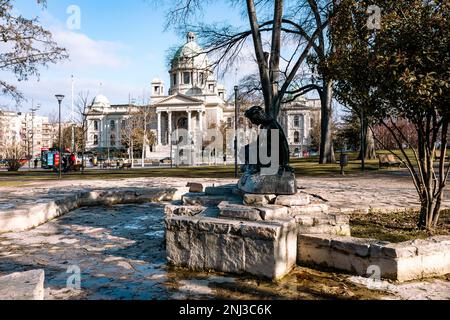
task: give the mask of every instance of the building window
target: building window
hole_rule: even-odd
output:
[[[116,130],[116,125],[115,120],[111,120],[110,123],[110,130],[112,131]]]
[[[114,134],[111,134],[110,138],[110,142],[111,146],[116,146],[116,138]]]
[[[173,74],[173,78],[172,76],[173,80],[173,85],[176,86],[177,84],[177,74]]]
[[[159,86],[155,86],[154,89],[154,93],[156,94],[160,94],[160,87]]]
[[[300,117],[297,115],[298,116],[294,116],[294,127],[296,127],[296,128],[300,127]]]
[[[126,120],[122,120],[121,125],[121,127],[122,129],[126,127]]]
[[[227,119],[227,127],[230,128],[232,127],[232,118],[230,117],[228,118]]]
[[[205,80],[204,73],[202,72],[200,73],[199,74],[199,82],[202,86],[203,85],[205,84]]]
[[[223,99],[224,99],[224,93],[223,92],[219,92],[219,97]]]
[[[94,130],[97,131],[98,131],[99,127],[98,125],[98,121],[96,119],[93,123],[94,127]]]
[[[212,84],[209,85],[209,90],[210,92],[214,92],[214,85]]]
[[[183,80],[184,84],[190,84],[191,82],[191,76],[190,72],[184,72],[183,75]]]
[[[294,143],[300,143],[300,134],[297,130],[294,134]]]
[[[96,146],[98,146],[99,142],[98,141],[98,135],[94,135],[93,140],[94,140],[93,144]]]

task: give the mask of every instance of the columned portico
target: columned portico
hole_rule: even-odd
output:
[[[204,127],[204,115],[205,111],[203,106],[197,108],[184,108],[184,110],[178,107],[170,108],[162,108],[158,107],[157,113],[158,117],[158,141],[159,145],[169,145],[171,137],[172,131],[178,127],[178,121],[184,117],[187,121],[185,122],[186,126],[185,129],[187,129],[190,134],[194,134],[194,131],[203,131]],[[165,131],[167,127],[167,133],[168,139],[164,138],[163,131]],[[174,128],[174,122],[175,120],[175,128]]]

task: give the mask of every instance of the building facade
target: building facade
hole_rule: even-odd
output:
[[[24,113],[4,110],[0,110],[0,148],[14,144],[19,144],[27,155],[33,157],[39,157],[41,152],[42,148],[51,148],[57,141],[57,129],[58,125],[50,122],[48,118],[31,113]]]
[[[132,114],[146,108],[154,115],[147,124],[149,130],[155,131],[156,139],[156,144],[152,152],[146,152],[146,158],[162,158],[172,155],[171,147],[174,141],[178,140],[177,133],[181,129],[193,136],[204,132],[209,129],[222,127],[225,123],[227,128],[234,128],[235,110],[234,104],[227,101],[228,97],[225,87],[219,83],[215,77],[206,53],[197,43],[195,33],[189,32],[186,38],[186,43],[177,50],[171,62],[169,71],[170,83],[166,91],[166,85],[160,78],[154,78],[151,84],[150,104],[146,106],[128,105],[112,105],[106,97],[102,95],[95,97],[88,111],[87,122],[87,150],[123,149],[123,130]],[[313,125],[316,121],[320,121],[320,101],[300,98],[295,101],[284,106],[281,111],[279,120],[286,132],[293,154],[307,150]],[[241,114],[240,127],[248,127],[245,120]]]

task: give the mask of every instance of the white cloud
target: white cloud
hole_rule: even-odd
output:
[[[67,67],[79,69],[97,67],[103,67],[118,68],[126,66],[128,64],[128,60],[121,55],[123,51],[129,50],[126,46],[118,42],[114,42],[99,40],[94,40],[90,38],[85,34],[79,33],[73,31],[58,28],[51,30],[55,40],[59,46],[66,48],[70,56],[70,61],[66,62]]]

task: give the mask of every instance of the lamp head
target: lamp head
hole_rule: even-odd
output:
[[[55,95],[55,96],[58,101],[58,102],[62,102],[62,100],[63,100],[65,96],[63,95]]]

